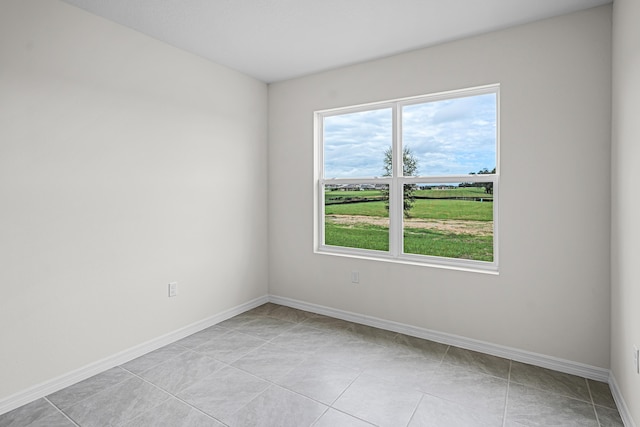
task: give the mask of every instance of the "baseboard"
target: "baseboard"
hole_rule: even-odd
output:
[[[610,370],[555,357],[490,343],[404,324],[346,311],[287,298],[269,295],[270,302],[324,315],[421,338],[501,357],[578,376],[608,383],[625,427],[637,427],[634,421],[618,386],[614,375]]]
[[[366,325],[396,332],[445,344],[480,352],[562,372],[604,382],[609,381],[609,370],[563,359],[481,341],[451,334],[444,333],[369,316],[364,315],[278,296],[270,295],[268,300],[274,303]]]
[[[258,298],[136,346],[85,366],[22,391],[0,401],[0,415],[119,365],[228,319],[265,303],[269,302],[392,331],[505,358],[583,377],[609,383],[625,427],[636,427],[618,387],[614,376],[609,370],[549,356],[422,328],[346,311],[287,298],[271,295]]]
[[[610,372],[609,383],[612,393],[615,402],[625,427],[636,427],[636,425],[632,418],[628,407],[623,397],[619,388],[613,372]]]
[[[90,377],[127,362],[159,348],[172,343],[251,309],[268,302],[268,296],[265,295],[217,314],[141,344],[52,379],[0,400],[0,415],[86,379]]]

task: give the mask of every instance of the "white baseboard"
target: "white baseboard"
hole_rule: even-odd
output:
[[[612,393],[615,402],[625,427],[636,427],[636,425],[632,418],[629,410],[619,388],[612,371],[609,378],[609,383]]]
[[[273,303],[366,325],[463,348],[509,359],[553,370],[608,383],[625,427],[636,427],[629,410],[616,382],[614,375],[607,369],[588,365],[568,360],[522,350],[422,328],[369,316],[305,302],[293,299],[269,295],[269,301]]]
[[[265,295],[217,314],[136,346],[42,383],[0,400],[0,415],[86,379],[90,377],[127,362],[159,348],[172,343],[244,312],[268,302],[269,298]]]
[[[614,377],[609,370],[549,356],[422,328],[346,311],[287,298],[270,295],[258,298],[136,346],[85,366],[22,391],[0,401],[0,415],[117,366],[211,326],[268,302],[278,304],[392,331],[505,358],[583,377],[599,381],[608,382],[625,427],[636,427]]]
[[[609,370],[554,357],[459,336],[440,332],[391,321],[341,310],[304,302],[298,300],[270,295],[268,300],[274,303],[366,325],[425,339],[513,360],[591,379],[604,382],[609,381]]]

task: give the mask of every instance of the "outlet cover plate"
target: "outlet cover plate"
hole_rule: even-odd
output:
[[[173,297],[177,296],[178,292],[178,282],[170,282],[168,286],[168,295],[169,297]]]

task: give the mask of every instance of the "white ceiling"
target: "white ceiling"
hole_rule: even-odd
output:
[[[63,0],[69,3],[180,48],[252,76],[265,82],[274,82],[390,55],[490,31],[609,3],[612,0]]]

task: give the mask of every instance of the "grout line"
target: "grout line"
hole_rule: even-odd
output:
[[[331,408],[332,407],[327,406],[325,410],[324,410],[322,414],[321,414],[311,423],[310,427],[311,427],[315,426],[318,422]]]
[[[98,388],[96,391],[89,395],[68,405],[67,409],[71,408],[71,407],[86,401],[111,389],[128,381],[132,379],[131,377],[127,377],[108,386],[104,388]],[[97,374],[84,380],[66,387],[58,391],[59,392],[70,388],[85,381],[89,380],[97,376],[101,375],[110,370],[115,369],[120,369],[130,374],[134,374],[126,369],[122,368],[122,366],[115,366],[115,367]],[[43,397],[55,407],[62,412],[65,413],[63,408],[58,406],[49,400],[48,396]]]
[[[271,380],[259,376],[242,368],[232,364],[251,353],[263,347],[272,341],[269,340],[245,354],[230,362],[225,362],[209,355],[198,353],[219,362],[225,366],[213,372],[207,376],[214,374],[225,368],[229,368],[236,369],[269,384],[263,391],[259,393],[252,399],[236,411],[234,414],[238,412],[261,395],[274,386],[295,394],[302,397],[313,401],[327,408],[325,411],[332,407],[325,403],[290,389]],[[169,394],[178,400],[209,417],[226,425],[222,420],[218,419],[185,401],[169,391],[147,380],[139,375],[127,370],[133,375],[161,390]],[[290,370],[285,375],[292,371],[300,365],[311,358],[315,352],[312,354],[298,353],[305,357]],[[255,338],[254,336],[234,330],[235,332]]]
[[[275,385],[269,381],[263,379],[251,374],[252,375],[269,383],[265,389],[261,391],[252,398],[247,402],[234,411],[233,413],[229,414],[229,419],[234,419],[232,418],[246,407],[265,393],[271,388]],[[218,421],[223,422],[223,421],[216,418]],[[225,423],[223,424],[227,425],[229,424]]]
[[[507,419],[508,406],[508,402],[510,387],[511,378],[512,360],[509,360],[509,368],[507,378],[507,387],[505,397],[505,407],[503,415],[503,427],[507,426],[506,425]]]
[[[357,416],[351,413],[346,412],[343,410],[330,406],[325,413],[329,411],[329,410],[333,410],[337,412],[339,412],[352,418],[356,419],[365,423],[372,426],[376,426],[373,423]]]
[[[226,426],[227,424],[222,421],[205,412],[199,408],[193,405],[186,401],[169,391],[157,385],[141,376],[137,374],[127,370],[127,371],[144,382],[154,387],[186,405],[200,413],[206,416],[222,423]],[[151,409],[142,413],[132,419],[137,418],[142,415],[150,411],[167,402],[171,398],[167,398]],[[225,368],[223,367],[214,371],[210,374],[202,377],[205,378]],[[226,365],[225,363],[220,361],[216,359],[217,361]]]
[[[591,390],[588,380],[585,379],[585,380],[589,394],[590,401],[593,406],[595,406],[595,404]]]
[[[425,396],[425,393],[421,393],[421,397],[413,411],[410,418],[407,424],[407,426],[409,426],[422,402]]]
[[[45,396],[43,399],[49,403],[51,405],[61,414],[74,425],[78,427],[80,427],[78,423],[77,423],[72,419],[60,408],[48,399],[49,398]]]
[[[441,362],[442,363],[444,364],[444,361],[452,346],[451,345],[447,345],[447,350],[446,348],[445,352],[442,357]]]
[[[257,378],[268,382],[277,387],[279,387],[298,395],[316,402],[322,405],[345,414],[349,416],[363,421],[369,424],[369,422],[358,417],[353,414],[345,412],[333,406],[338,399],[346,392],[356,380],[366,373],[365,371],[361,371],[339,395],[328,405],[311,397],[305,395],[269,380],[260,377],[255,374],[238,367],[235,367]],[[446,355],[451,347],[450,345],[446,345],[446,348],[439,360],[437,365],[441,366],[444,362]],[[375,342],[368,341],[364,339],[360,339],[360,341],[373,345],[385,348],[389,348],[390,346]],[[411,414],[410,420],[413,418],[420,404],[424,398],[425,392],[421,392],[421,398]],[[313,325],[307,325],[314,329],[331,334],[338,331],[328,331],[322,328],[317,328]],[[309,360],[314,356],[309,354],[303,361],[299,363],[296,367]],[[298,326],[305,324],[306,319],[301,322],[297,322]],[[370,374],[385,381],[389,379]],[[316,423],[323,416],[321,415],[314,423]],[[400,335],[398,332],[393,337]],[[325,415],[328,409],[322,414]],[[317,353],[318,349],[313,354]],[[510,371],[511,363],[509,369]],[[241,407],[238,411],[242,409]]]
[[[601,425],[597,412],[595,405],[595,402],[593,398],[593,394],[588,380],[586,378],[585,380],[589,394],[592,406],[598,426],[602,426]]]
[[[586,399],[573,396],[566,394],[561,393],[563,392],[554,391],[535,385],[513,381],[511,380],[515,384],[522,386],[526,388],[532,389],[545,392],[549,394],[565,398],[579,402],[590,404],[592,404],[591,399]],[[584,379],[586,378],[581,378]]]
[[[364,371],[360,371],[358,374],[340,394],[333,400],[329,406],[330,407],[334,409],[338,410],[340,409],[335,408],[334,405],[344,394],[353,384],[356,380],[360,378],[364,373]],[[347,414],[353,416],[355,415],[349,414]]]
[[[444,363],[445,358],[451,348],[451,345],[448,345],[447,343],[445,351],[442,356],[440,360],[439,366],[443,365]]]

